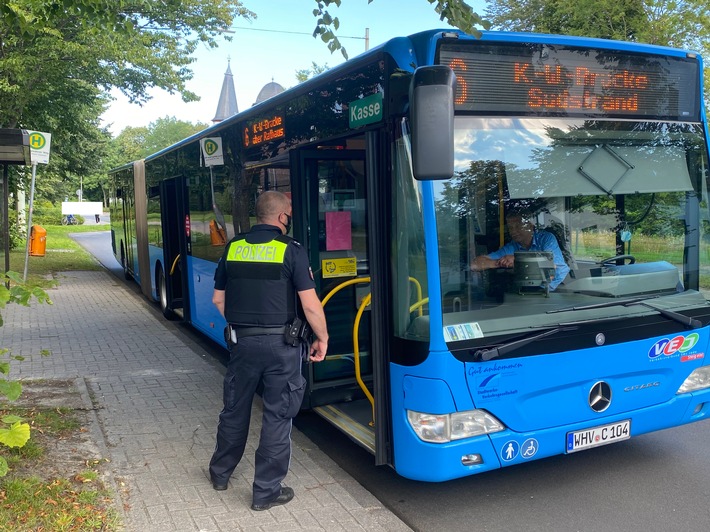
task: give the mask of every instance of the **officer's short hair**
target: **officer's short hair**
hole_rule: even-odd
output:
[[[256,206],[255,205],[257,221],[271,220],[279,216],[280,213],[288,211],[290,204],[289,198],[283,193],[276,191],[265,191],[257,197]]]

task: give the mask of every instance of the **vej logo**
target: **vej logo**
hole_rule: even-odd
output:
[[[687,336],[679,335],[671,339],[665,338],[658,341],[652,345],[648,353],[648,358],[653,359],[657,358],[662,355],[666,356],[670,356],[676,353],[683,353],[688,351],[696,345],[699,339],[699,335],[696,333],[692,333]]]

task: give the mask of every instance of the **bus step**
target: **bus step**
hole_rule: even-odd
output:
[[[314,407],[313,411],[335,426],[356,443],[375,455],[375,438],[374,427],[372,424],[372,409],[370,403],[366,400],[360,400],[343,403],[335,403],[322,406]]]

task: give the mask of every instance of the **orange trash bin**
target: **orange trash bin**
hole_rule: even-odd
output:
[[[211,246],[222,246],[226,244],[226,233],[224,229],[218,226],[217,222],[215,220],[211,220],[209,224]]]
[[[30,243],[30,247],[29,254],[33,256],[45,256],[46,248],[46,230],[39,225],[33,225],[31,228]]]

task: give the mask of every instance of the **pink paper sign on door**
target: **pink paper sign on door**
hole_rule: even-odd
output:
[[[326,251],[347,250],[352,249],[351,225],[351,213],[348,211],[325,212],[326,247]]]

